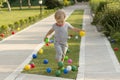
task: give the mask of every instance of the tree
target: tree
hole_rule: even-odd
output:
[[[77,0],[73,0],[76,2],[74,3],[78,3],[78,1]]]
[[[2,6],[3,0],[0,0],[0,9]]]
[[[30,0],[28,0],[28,8],[31,8],[31,4]]]
[[[8,10],[11,11],[11,7],[9,1],[7,0],[4,1],[6,2],[8,6]]]
[[[20,0],[20,9],[22,9],[22,0]]]

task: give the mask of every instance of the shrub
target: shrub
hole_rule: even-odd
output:
[[[9,29],[9,27],[5,25],[2,25],[0,28],[0,33],[8,33]]]
[[[97,10],[100,5],[102,8],[102,4],[101,6],[100,3],[105,2],[107,1],[105,0],[90,0],[90,5],[93,12],[96,13]]]
[[[32,21],[32,17],[28,17],[29,23],[33,22]]]
[[[29,19],[27,18],[23,20],[25,21],[24,22],[27,24],[29,21]]]
[[[104,14],[102,15],[105,15],[101,18],[100,23],[104,28],[104,30],[108,31],[110,35],[116,33],[114,32],[119,32],[120,30],[120,14],[119,16],[120,12],[120,8],[118,7],[120,7],[120,3],[118,3],[114,2],[116,3],[111,3],[107,4],[106,8],[105,9]]]
[[[14,24],[16,30],[18,27],[20,27],[20,24],[17,20]]]
[[[113,34],[112,37],[115,41],[120,43],[120,32],[117,32]]]
[[[22,18],[20,21],[19,19],[20,25],[21,26],[22,26],[26,23],[25,22]]]
[[[45,2],[45,6],[46,5],[48,9],[53,9],[57,7],[62,8],[63,6],[64,5],[57,0],[46,0]]]
[[[36,17],[34,15],[32,18],[33,23],[34,22],[36,21]]]
[[[8,24],[8,25],[10,29],[10,31],[13,31],[15,28],[16,27],[12,24]]]

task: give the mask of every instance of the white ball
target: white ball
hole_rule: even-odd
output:
[[[71,71],[72,67],[71,66],[67,66],[66,70],[67,69],[69,71]]]
[[[69,37],[68,35],[68,39],[71,39],[70,35]]]
[[[75,36],[75,39],[78,39],[78,36]]]

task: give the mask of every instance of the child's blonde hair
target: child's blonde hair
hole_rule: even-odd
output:
[[[66,15],[64,11],[64,10],[61,9],[59,10],[55,13],[55,18],[56,20],[63,19],[61,20],[65,19]]]

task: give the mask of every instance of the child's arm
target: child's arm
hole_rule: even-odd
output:
[[[49,35],[54,31],[53,28],[51,28],[46,35],[44,39],[45,42],[46,37],[47,39]]]
[[[85,31],[78,28],[74,28],[76,27],[72,28],[72,30],[79,33],[81,31]]]

